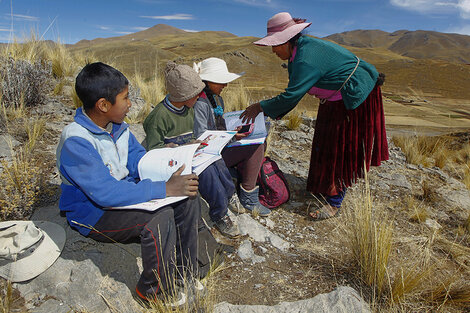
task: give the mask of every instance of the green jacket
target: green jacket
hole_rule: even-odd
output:
[[[262,108],[265,113],[272,118],[276,118],[284,115],[294,108],[304,95],[313,87],[331,90],[338,90],[353,70],[357,62],[355,55],[346,49],[336,44],[327,41],[306,36],[302,36],[298,39],[296,54],[294,60],[288,63],[289,82],[287,87],[284,92],[273,98],[268,100],[264,100],[260,102]],[[357,108],[367,97],[375,86],[378,77],[378,73],[374,66],[360,59],[358,68],[341,91],[342,96],[345,107],[350,110]]]

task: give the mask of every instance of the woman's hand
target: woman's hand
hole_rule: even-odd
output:
[[[259,113],[263,111],[259,102],[252,104],[246,108],[244,112],[240,115],[240,119],[242,120],[242,123],[253,123],[256,117]]]

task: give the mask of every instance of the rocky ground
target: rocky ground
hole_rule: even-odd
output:
[[[216,301],[225,303],[218,306],[218,312],[252,312],[252,307],[228,305],[267,305],[256,312],[292,312],[310,311],[321,302],[325,312],[342,312],[334,309],[337,303],[347,304],[346,313],[353,307],[366,310],[362,299],[371,300],[371,289],[362,284],[356,275],[357,269],[352,268],[350,254],[342,237],[346,213],[328,221],[315,222],[308,218],[308,211],[318,205],[318,201],[304,191],[310,155],[310,149],[314,128],[314,119],[305,117],[297,130],[289,130],[283,121],[273,122],[269,142],[269,154],[286,174],[292,194],[291,200],[277,209],[267,218],[253,218],[246,214],[235,216],[243,235],[239,240],[227,240],[214,231],[215,236],[220,241],[234,246],[234,252],[226,256],[224,266],[212,276]],[[36,209],[32,219],[53,221],[66,228],[67,242],[61,256],[51,268],[32,281],[14,285],[16,301],[14,305],[16,311],[48,312],[138,312],[142,308],[133,300],[135,284],[139,276],[140,262],[140,250],[138,245],[100,244],[82,237],[68,227],[57,206],[59,180],[54,165],[55,146],[62,128],[73,119],[73,111],[64,99],[57,99],[36,110],[49,117],[44,142],[45,163],[51,169],[50,184],[52,194]],[[470,261],[468,251],[470,244],[469,235],[458,231],[469,215],[470,195],[462,182],[438,168],[428,168],[407,164],[403,153],[390,143],[390,160],[369,172],[369,180],[374,209],[386,213],[394,228],[391,266],[412,261],[415,255],[411,252],[433,246],[429,251],[432,258],[438,260],[442,270],[438,274],[452,273],[465,281],[470,281]],[[361,197],[365,183],[361,181],[348,191],[342,211],[351,210]],[[413,212],[406,206],[405,199],[417,199],[426,210],[427,216],[420,222],[411,218]],[[314,304],[297,303],[291,310],[279,302],[290,302],[308,299],[330,292]],[[446,307],[447,312],[464,312],[470,308],[468,304]],[[465,249],[463,254],[453,253],[449,246],[456,242]],[[133,132],[142,140],[143,134],[140,125],[132,125]],[[417,311],[428,311],[431,307],[423,303]],[[1,145],[2,157],[8,158],[7,149],[2,150]],[[354,298],[354,304],[347,302]]]

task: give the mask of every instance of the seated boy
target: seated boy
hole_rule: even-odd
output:
[[[143,271],[136,287],[137,294],[144,299],[153,299],[163,293],[179,296],[182,300],[186,295],[174,290],[174,276],[193,273],[197,248],[197,224],[200,212],[199,198],[197,197],[198,179],[196,175],[181,175],[183,167],[176,171],[168,181],[153,182],[147,179],[139,181],[137,166],[140,159],[146,152],[129,130],[128,125],[123,121],[131,106],[128,96],[128,80],[121,72],[105,64],[99,62],[86,65],[76,78],[76,92],[83,104],[83,108],[78,108],[73,122],[64,128],[57,149],[57,164],[62,180],[59,206],[61,211],[65,213],[70,226],[85,236],[101,242],[109,242],[114,241],[122,243],[140,241],[142,254]],[[168,196],[189,196],[189,198],[154,211],[110,209],[107,208],[135,204]]]
[[[201,80],[198,74],[190,67],[186,65],[179,65],[170,61],[166,66],[165,73],[166,88],[169,93],[153,110],[147,117],[143,124],[146,135],[146,144],[148,150],[167,146],[171,147],[192,142],[194,138],[193,132],[194,120],[194,114],[193,107],[205,85]],[[210,219],[214,222],[217,229],[224,235],[231,238],[239,237],[240,233],[237,225],[232,222],[227,213],[229,202],[234,193],[235,189],[230,173],[223,160],[218,160],[207,167],[199,176],[199,191],[202,197],[208,202]]]

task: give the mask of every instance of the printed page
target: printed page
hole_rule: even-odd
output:
[[[202,160],[203,161],[198,163],[200,164],[194,165],[193,163],[193,173],[200,175],[209,165],[218,160],[222,158],[222,156],[220,155],[207,154],[203,154],[203,155],[200,160]]]
[[[199,145],[200,144],[192,144],[190,145],[185,145],[172,148],[168,148],[154,149],[148,152],[143,156],[138,165],[139,176],[141,180],[146,179],[150,179],[153,181],[168,181],[172,174],[184,164],[186,165],[182,175],[189,174],[192,172],[192,159]]]
[[[257,144],[263,144],[266,138],[267,133],[264,114],[261,111],[256,117],[254,121],[254,128],[252,133],[247,137],[229,144],[228,147],[244,145]],[[240,118],[240,116],[243,110],[239,110],[241,111],[227,112],[223,115],[225,120],[227,129],[233,130],[240,126],[244,124]]]
[[[236,133],[235,131],[223,131],[211,130],[207,130],[202,134],[197,139],[202,141],[208,145],[198,150],[198,152],[202,152],[215,155],[218,155]],[[194,160],[193,158],[193,165],[195,165]],[[198,164],[200,163],[195,163]]]
[[[185,199],[188,196],[181,196],[177,197],[167,197],[163,199],[158,199],[150,200],[150,201],[137,204],[119,207],[113,207],[109,209],[113,210],[119,210],[134,209],[150,211],[154,211],[160,208]]]

